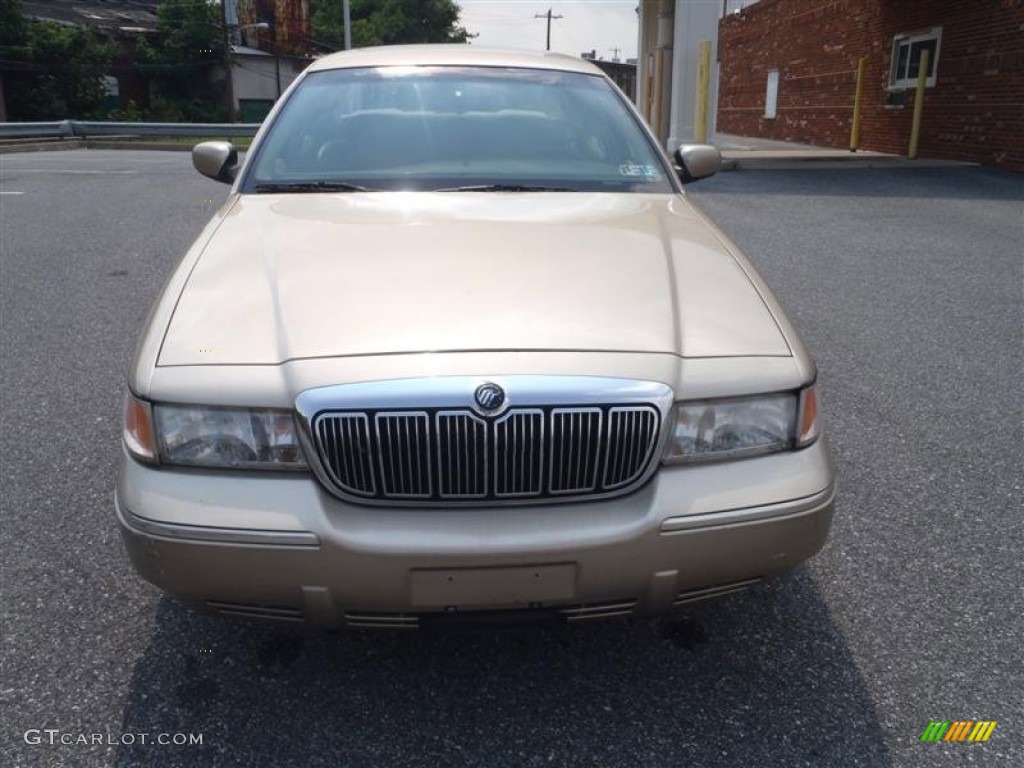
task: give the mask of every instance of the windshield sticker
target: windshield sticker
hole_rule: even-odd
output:
[[[657,168],[650,165],[624,164],[619,166],[620,175],[628,177],[641,177],[647,179],[659,179],[661,175]]]

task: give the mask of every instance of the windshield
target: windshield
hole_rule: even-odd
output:
[[[242,188],[242,192],[285,191],[288,184],[296,191],[389,190],[538,190],[673,192],[665,166],[621,97],[602,77],[568,72],[511,68],[451,67],[385,67],[340,69],[311,73],[296,89],[268,131]]]

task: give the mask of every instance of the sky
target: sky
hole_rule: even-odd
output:
[[[534,18],[535,14],[545,14],[550,7],[554,14],[564,18],[552,20],[551,47],[553,51],[578,56],[585,51],[596,50],[598,58],[610,60],[616,56],[614,48],[619,48],[618,57],[623,61],[636,56],[638,32],[637,0],[549,0],[542,2],[531,0],[455,0],[462,10],[460,22],[469,32],[480,34],[471,41],[475,45],[543,50],[546,42],[546,19]]]

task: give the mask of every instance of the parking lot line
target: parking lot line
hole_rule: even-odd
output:
[[[82,174],[105,175],[123,175],[136,174],[137,170],[103,170],[81,169],[33,169],[20,168],[11,170],[20,173],[39,173],[62,174]]]

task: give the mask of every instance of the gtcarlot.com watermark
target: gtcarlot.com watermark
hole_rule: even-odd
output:
[[[134,733],[79,733],[63,731],[59,729],[30,729],[24,732],[24,741],[31,745],[93,745],[124,746],[151,744],[170,746],[194,746],[203,744],[203,734],[185,733],[150,733],[146,732]]]

